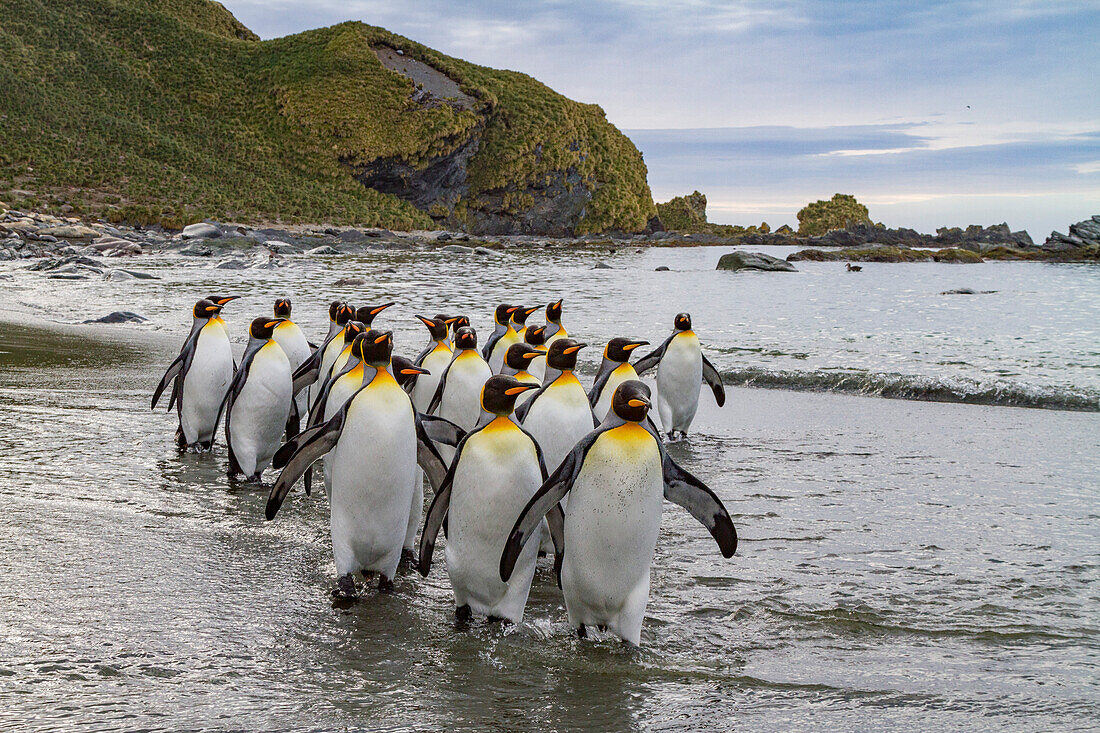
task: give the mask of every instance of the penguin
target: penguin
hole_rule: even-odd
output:
[[[650,571],[661,521],[662,497],[683,507],[709,530],[724,557],[732,557],[737,547],[737,532],[723,502],[702,482],[676,464],[666,452],[648,416],[650,405],[649,387],[638,380],[629,380],[619,385],[613,395],[611,413],[599,428],[584,436],[524,508],[507,539],[500,561],[500,579],[507,581],[524,558],[525,547],[538,532],[546,515],[556,547],[555,565],[571,625],[583,639],[587,626],[606,627],[627,643],[638,646],[649,593]],[[554,518],[567,494],[570,498],[564,512],[564,526]]]
[[[225,433],[229,454],[228,476],[244,475],[247,480],[257,482],[279,446],[284,432],[294,437],[298,429],[290,425],[297,422],[296,406],[292,399],[292,382],[290,362],[286,354],[274,337],[275,330],[284,323],[284,319],[260,317],[252,321],[249,331],[249,341],[220,411],[225,417]]]
[[[548,348],[555,340],[568,337],[568,333],[561,323],[562,309],[563,300],[559,299],[546,305],[545,317],[546,323],[545,327],[546,331],[545,342]]]
[[[629,362],[630,356],[634,349],[649,344],[649,341],[633,341],[619,336],[610,340],[605,348],[601,365],[589,394],[590,402],[597,418],[601,420],[607,415],[615,388],[624,381],[638,379],[638,374]]]
[[[303,330],[291,320],[292,305],[290,299],[283,297],[274,302],[274,316],[282,320],[275,328],[273,336],[276,342],[281,346],[289,361],[292,373],[311,356],[312,350]],[[308,397],[304,392],[298,394],[295,399],[299,417],[304,418],[308,409]]]
[[[494,315],[495,327],[494,331],[486,342],[482,350],[482,355],[488,364],[493,373],[498,373],[502,364],[507,348],[520,340],[511,324],[512,313],[519,307],[506,304],[497,305]]]
[[[654,351],[638,360],[634,367],[639,376],[657,365],[657,395],[658,409],[663,427],[670,440],[685,437],[698,408],[698,403],[701,383],[704,379],[711,388],[718,407],[724,406],[725,392],[719,373],[702,353],[699,340],[692,328],[691,316],[687,313],[680,313],[675,317],[673,333]]]
[[[464,315],[452,316],[448,316],[441,314],[437,314],[434,320],[443,320],[448,324],[449,334],[448,332],[447,346],[453,349],[454,335],[459,328],[470,326],[470,320],[468,316]]]
[[[445,518],[447,523],[445,552],[447,572],[453,589],[456,619],[467,620],[473,614],[517,624],[521,622],[536,566],[538,542],[529,542],[516,559],[515,567],[508,580],[501,580],[498,554],[505,544],[514,521],[546,479],[546,468],[537,442],[511,417],[517,396],[539,387],[517,380],[514,376],[495,375],[485,383],[481,396],[482,408],[489,417],[463,438],[443,484],[431,503],[421,538],[418,570],[425,578],[430,571],[436,538]]]
[[[548,366],[561,372],[554,380],[544,385],[517,409],[516,413],[521,423],[537,440],[544,454],[548,467],[555,468],[579,440],[597,425],[586,393],[574,373],[578,352],[587,345],[568,338],[555,341],[549,348],[547,358]]]
[[[234,361],[226,327],[220,316],[222,306],[207,299],[201,299],[192,308],[192,328],[179,354],[167,369],[152,396],[151,408],[155,409],[161,395],[171,382],[172,388],[168,409],[176,406],[178,421],[175,441],[181,450],[207,450],[211,449],[219,416],[218,412],[233,376]]]
[[[293,374],[295,396],[304,386],[308,386],[308,401],[311,406],[316,401],[317,395],[324,386],[324,380],[330,372],[332,364],[344,348],[344,341],[339,337],[349,321],[353,320],[356,310],[346,302],[334,303],[336,307],[334,313],[330,304],[331,321],[329,333],[325,340],[313,353]]]
[[[546,367],[546,356],[547,348],[545,344],[545,326],[529,326],[526,331],[524,337],[524,342],[539,350],[540,354],[539,356],[531,360],[528,370],[532,375],[538,379],[540,383],[544,382]]]
[[[402,553],[402,561],[414,564],[416,559],[416,537],[424,511],[423,471],[418,467],[415,473],[413,498]],[[430,375],[430,371],[416,365],[413,361],[395,354],[391,359],[391,370],[395,378],[404,391],[411,396],[420,379]],[[421,414],[419,419],[430,421],[436,419]],[[442,447],[439,448],[442,456]]]
[[[365,306],[357,308],[355,314],[355,320],[360,322],[365,325],[367,329],[371,329],[375,317],[388,308],[394,305],[394,301],[377,306]]]
[[[338,579],[336,596],[349,599],[357,597],[354,572],[379,574],[379,590],[390,590],[402,553],[413,500],[415,469],[420,464],[434,487],[440,487],[448,470],[407,395],[391,373],[392,333],[376,333],[362,340],[365,384],[326,422],[299,435],[278,451],[272,464],[283,469],[270,492],[265,515],[273,520],[292,486],[316,460],[328,454],[331,467],[330,527]],[[461,439],[456,432],[450,437]]]
[[[427,412],[442,375],[452,358],[453,352],[448,343],[448,326],[446,317],[436,316],[433,320],[417,314],[416,318],[422,322],[428,330],[430,338],[427,344],[414,361],[415,365],[427,369],[429,374],[417,379],[411,394],[414,405],[419,412]]]
[[[353,320],[346,323],[342,332],[343,346],[329,368],[327,373],[317,379],[324,384],[344,369],[351,355],[351,346],[357,336],[370,328],[358,320]]]
[[[516,306],[512,312],[510,318],[510,324],[516,332],[518,341],[523,343],[525,333],[527,328],[526,323],[528,317],[537,310],[539,310],[539,306],[528,308],[521,306]]]
[[[337,315],[345,304],[344,301],[335,300],[330,303],[328,310],[329,318],[329,328],[325,337],[322,341],[322,346],[330,340],[342,329],[342,323],[337,323]]]
[[[493,374],[488,364],[477,351],[477,338],[475,330],[467,326],[459,329],[455,335],[455,351],[451,361],[443,372],[427,411],[453,422],[465,430],[471,430],[476,426],[481,413],[480,396],[482,387]]]
[[[545,358],[539,350],[525,343],[512,344],[506,353],[501,373],[506,376],[512,376],[522,383],[532,385],[537,389],[541,386],[541,382],[528,371],[529,364],[537,358]],[[517,406],[522,404],[532,395],[531,391],[518,394],[516,402]]]

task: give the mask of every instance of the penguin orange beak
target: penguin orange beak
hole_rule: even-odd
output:
[[[418,314],[414,316],[419,320],[426,326],[430,328],[435,325],[435,321],[427,318]]]
[[[285,321],[285,319],[279,318],[265,323],[265,328],[274,328]]]
[[[535,307],[523,309],[526,316],[528,316],[532,315],[535,311],[539,310],[538,306]]]
[[[402,368],[400,371],[401,374],[406,376],[421,375],[430,375],[430,371],[420,367],[412,366],[410,367]]]
[[[506,390],[505,389],[505,394],[511,396],[522,394],[524,392],[534,389],[539,389],[539,385],[529,384],[523,384]]]
[[[584,343],[583,343],[563,349],[563,353],[567,355],[575,353],[588,345]]]
[[[523,359],[532,360],[540,356],[542,356],[541,352],[534,351],[536,352],[526,352],[521,355]]]
[[[624,351],[630,352],[630,351],[641,346],[647,345],[650,343],[647,341],[640,341],[636,342],[633,342],[623,347]]]
[[[373,315],[376,315],[386,309],[394,305],[396,302],[390,302],[376,307],[371,309],[370,313]]]
[[[227,296],[220,298],[217,302],[221,307],[228,303],[242,296]]]
[[[374,343],[379,344],[385,341],[390,338],[390,334],[383,334],[375,338]]]
[[[635,398],[628,400],[628,405],[635,408],[650,407],[650,402],[644,399],[638,398]]]

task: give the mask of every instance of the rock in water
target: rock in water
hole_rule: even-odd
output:
[[[753,252],[735,251],[722,255],[715,269],[733,271],[746,269],[766,271],[785,272],[797,272],[796,268],[788,262],[765,254]]]
[[[187,225],[181,232],[182,239],[214,238],[218,238],[222,236],[222,230],[215,225],[204,222]]]
[[[111,324],[131,322],[140,323],[148,320],[144,317],[135,313],[127,311],[116,311],[97,319],[84,320],[83,323],[107,323]]]

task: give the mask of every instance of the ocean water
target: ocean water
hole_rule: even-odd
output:
[[[869,264],[857,275],[834,263],[799,263],[799,274],[713,272],[721,249],[507,252],[499,258],[405,252],[295,260],[280,270],[224,271],[207,262],[164,257],[127,261],[164,278],[157,281],[50,281],[7,264],[4,301],[65,324],[116,310],[137,310],[150,324],[99,328],[118,340],[95,340],[77,330],[0,326],[0,729],[551,730],[748,730],[805,729],[1092,730],[1100,716],[1100,434],[1100,272],[1087,266],[990,263],[978,266]],[[484,333],[497,300],[534,303],[564,296],[566,327],[590,344],[583,371],[591,376],[602,342],[614,334],[662,340],[676,311],[689,310],[710,357],[731,383],[721,410],[705,392],[691,438],[670,448],[675,459],[712,486],[729,508],[742,540],[734,558],[723,560],[706,531],[676,506],[666,504],[642,646],[630,649],[609,636],[575,640],[548,566],[539,569],[523,625],[505,629],[486,623],[456,627],[442,556],[428,579],[403,571],[392,594],[369,593],[351,608],[335,608],[329,594],[335,582],[324,497],[293,494],[274,522],[263,521],[264,489],[226,484],[224,446],[207,455],[179,455],[172,446],[173,415],[148,410],[149,395],[187,330],[186,312],[198,295],[243,294],[225,313],[243,345],[243,325],[283,293],[295,299],[295,318],[320,337],[326,302],[337,295],[361,304],[397,301],[375,324],[395,330],[399,352],[414,355],[425,338],[412,313],[469,312]],[[367,287],[334,288],[337,277],[364,276]],[[997,291],[981,295],[939,295],[959,287]]]

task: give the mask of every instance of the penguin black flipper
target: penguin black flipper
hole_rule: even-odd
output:
[[[438,493],[449,472],[448,466],[439,453],[432,438],[428,434],[424,423],[418,413],[414,413],[415,417],[417,440],[417,463],[427,476],[434,493]]]
[[[502,581],[508,581],[524,546],[540,526],[542,521],[556,506],[560,509],[560,502],[572,487],[588,452],[600,436],[613,426],[609,425],[593,431],[582,438],[535,494],[524,508],[510,532],[501,557],[499,570]],[[559,540],[555,540],[555,552],[559,552],[558,542],[564,537],[561,533]],[[555,567],[560,566],[560,560],[556,558]],[[552,540],[556,532],[551,527]]]
[[[725,398],[724,386],[720,375],[717,370],[709,361],[704,354],[702,357],[702,372],[703,378],[711,388],[718,406],[724,406]]]
[[[520,423],[524,422],[528,414],[531,407],[536,401],[548,388],[555,380],[545,383],[528,399],[521,405],[517,407],[514,414]]]
[[[290,410],[285,427],[285,435],[289,438],[293,438],[299,433],[301,425],[301,416],[298,408],[297,401],[292,398],[290,402]]]
[[[482,428],[478,428],[465,435],[456,448],[455,455],[440,486],[436,491],[425,518],[419,546],[419,553],[417,571],[426,578],[430,571],[437,536],[442,527],[446,533],[445,522],[449,506],[454,475],[462,451],[466,442],[470,436],[476,433]]]
[[[417,356],[412,363],[416,366],[421,366],[424,359],[435,349],[437,345],[435,341],[429,341],[429,343]]]
[[[734,556],[737,545],[737,533],[729,514],[719,498],[701,481],[675,463],[661,445],[664,482],[664,498],[684,508],[695,518],[706,527],[717,542],[723,556],[727,558]]]
[[[150,409],[155,409],[157,403],[167,385],[175,380],[171,399],[167,411],[171,411],[173,404],[177,399],[181,390],[180,387],[193,359],[201,330],[201,328],[193,328],[175,360],[170,364],[154,392]]]
[[[482,349],[482,355],[485,360],[488,361],[495,345],[507,331],[494,331],[487,340]]]
[[[340,372],[325,381],[312,406],[310,406],[308,427],[313,427],[322,423],[329,395],[332,387],[338,379],[355,368],[358,363],[352,364],[350,358]],[[369,383],[370,379],[366,378],[363,383]]]
[[[315,351],[319,348],[318,345],[314,344],[314,343],[307,340],[307,344],[311,351],[311,352]]]
[[[319,431],[324,428],[324,424],[307,427],[307,429],[288,439],[274,454],[272,460],[272,467],[276,469],[280,469],[284,467],[293,456],[294,452],[298,450],[304,443],[314,438]]]
[[[307,431],[294,441],[296,448],[272,487],[266,507],[265,516],[269,521],[274,518],[291,488],[303,474],[307,474],[313,463],[332,450],[336,445],[342,432],[347,413],[347,403],[343,408],[328,421],[314,430]]]
[[[588,395],[590,404],[593,408],[597,405],[604,387],[612,373],[613,373],[617,365],[607,365],[601,364],[601,368],[597,374]]]
[[[425,431],[430,439],[435,443],[456,447],[465,436],[465,431],[453,422],[441,417],[419,413],[418,418],[422,423]]]
[[[434,412],[441,402],[450,368],[454,361],[453,357],[442,373],[435,392],[425,412],[429,414]]]
[[[670,336],[655,350],[638,360],[634,365],[636,373],[640,376],[646,371],[658,365],[667,348],[676,334],[676,332]]]

